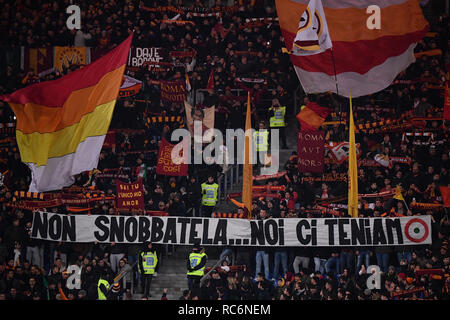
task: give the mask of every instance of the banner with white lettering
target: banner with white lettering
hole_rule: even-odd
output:
[[[324,165],[324,151],[325,147],[324,142],[325,138],[324,135],[324,131],[320,131],[298,131],[297,137],[298,141],[298,168],[299,172],[306,173],[304,172],[322,173]]]
[[[386,246],[431,244],[431,221],[430,216],[423,216],[384,218],[315,218],[308,219],[294,218],[259,220],[236,219],[230,218],[205,218],[137,216],[83,215],[65,215],[36,211],[33,218],[32,233],[31,238],[47,240],[84,243],[97,241],[103,243],[141,243],[147,241],[164,244],[190,245],[199,240],[203,245],[252,246],[309,246],[313,247],[334,246]]]
[[[128,66],[139,67],[149,62],[159,62],[163,61],[166,54],[165,50],[163,48],[155,47],[144,48],[138,47],[132,47],[130,49],[128,61]]]

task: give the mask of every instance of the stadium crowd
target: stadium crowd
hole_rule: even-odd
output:
[[[106,0],[94,2],[80,1],[83,29],[68,31],[65,24],[67,1],[17,1],[15,6],[1,0],[2,12],[0,20],[1,46],[86,46],[107,51],[122,41],[134,30],[133,46],[158,47],[179,51],[196,51],[195,57],[172,58],[173,66],[158,70],[130,67],[127,74],[144,82],[139,95],[118,100],[111,125],[116,131],[114,147],[102,149],[98,169],[128,175],[134,181],[144,167],[145,210],[165,211],[171,216],[201,216],[202,184],[211,174],[216,181],[223,172],[222,165],[189,165],[188,177],[158,176],[155,171],[160,140],[164,137],[169,141],[171,132],[183,123],[148,123],[152,115],[185,116],[184,105],[163,101],[156,80],[177,80],[188,75],[194,95],[196,89],[206,89],[212,68],[214,72],[214,90],[194,97],[196,109],[215,105],[215,127],[223,131],[227,128],[244,128],[246,91],[251,91],[254,124],[269,122],[271,102],[276,99],[292,113],[299,110],[302,101],[293,102],[298,81],[287,54],[282,53],[283,42],[278,23],[271,21],[246,26],[246,18],[276,17],[274,1],[236,1],[236,11],[216,0],[221,16],[191,17],[195,24],[160,23],[178,13],[143,9],[170,6],[200,13],[214,12],[200,1],[137,1]],[[393,119],[430,118],[409,124],[433,135],[411,136],[405,134],[415,129],[400,127],[390,130],[375,129],[357,133],[356,140],[360,144],[361,160],[373,160],[377,154],[393,157],[409,157],[410,161],[388,165],[359,166],[359,194],[375,194],[393,190],[401,184],[405,202],[388,197],[361,198],[360,217],[430,215],[432,219],[432,244],[419,246],[337,247],[317,248],[235,247],[225,248],[222,254],[228,265],[244,265],[244,269],[233,273],[216,270],[198,292],[186,290],[180,299],[263,300],[345,300],[448,299],[450,258],[448,250],[449,218],[443,206],[419,206],[414,204],[443,204],[439,186],[448,186],[450,165],[446,123],[442,120],[443,102],[442,87],[446,80],[446,67],[450,62],[446,39],[448,16],[430,23],[434,36],[424,38],[416,48],[416,52],[440,48],[443,54],[435,56],[424,55],[397,77],[396,82],[385,90],[371,96],[354,99],[356,124]],[[0,189],[0,300],[68,300],[97,299],[97,279],[106,272],[112,278],[137,261],[142,245],[120,244],[51,242],[30,238],[32,211],[14,207],[14,191],[27,191],[31,179],[29,169],[21,162],[13,132],[4,130],[0,147],[2,182]],[[287,175],[263,182],[287,187],[278,197],[254,199],[252,219],[307,217],[331,217],[330,212],[316,209],[325,199],[338,197],[347,193],[347,181],[335,178],[347,173],[348,167],[330,162],[325,165],[324,173],[334,177],[325,182],[320,180],[321,175],[298,173],[295,151],[283,168]],[[0,93],[9,93],[33,82],[55,79],[63,74],[51,73],[40,78],[11,64],[2,70]],[[88,172],[77,176],[76,186],[89,186],[107,195],[115,194],[115,179],[91,177]],[[119,214],[138,215],[144,212],[117,212],[112,201],[98,201],[90,209],[90,214]],[[327,142],[347,141],[345,124],[324,125]],[[369,290],[366,285],[370,265],[379,265],[383,273],[381,290]],[[125,299],[132,299],[130,288],[139,281],[135,273],[129,273],[120,282],[121,288],[114,292]],[[68,289],[66,285],[71,272],[66,268],[74,264],[81,267],[81,289]],[[339,110],[349,102],[335,96],[328,104],[336,112],[326,120],[340,121]],[[13,123],[16,117],[6,103],[0,101],[0,123]],[[66,206],[48,208],[50,212],[68,213]],[[255,83],[235,81],[239,78],[256,79]],[[156,246],[161,255],[167,254],[162,246]],[[347,209],[335,207],[345,215]],[[420,271],[425,269],[435,270],[429,273]],[[239,96],[235,89],[243,90]]]

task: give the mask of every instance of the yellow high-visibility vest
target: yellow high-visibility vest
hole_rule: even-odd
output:
[[[213,184],[202,183],[201,185],[203,197],[202,195],[202,205],[207,206],[215,206],[217,201],[217,198],[218,184],[215,183]]]
[[[158,260],[155,252],[141,252],[142,262],[143,266],[143,270],[144,274],[154,274],[156,265]]]
[[[268,130],[264,129],[258,131],[256,131],[253,133],[255,149],[257,151],[267,151],[268,149],[269,144],[268,140],[269,134]]]
[[[98,300],[107,300],[106,296],[104,294],[100,289],[100,285],[103,283],[108,291],[109,287],[110,286],[108,281],[100,278],[97,285],[98,289]]]
[[[283,127],[285,126],[285,122],[284,117],[285,117],[286,107],[282,106],[284,107],[280,107],[274,108],[272,107],[268,109],[270,110],[274,109],[274,117],[273,115],[270,119],[270,127]]]
[[[191,268],[192,268],[198,265],[204,256],[206,256],[206,254],[204,253],[191,253],[189,256],[189,260]],[[187,275],[202,276],[204,275],[204,271],[205,267],[204,265],[203,267],[197,270],[190,272],[188,270]]]

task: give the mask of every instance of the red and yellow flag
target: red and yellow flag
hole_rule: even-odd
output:
[[[97,167],[100,152],[112,117],[122,80],[132,39],[131,34],[124,42],[96,61],[57,80],[35,84],[6,95],[0,97],[1,100],[8,102],[17,117],[16,136],[22,161],[28,165],[32,173],[32,181],[29,188],[30,192],[41,192],[58,190],[74,183],[74,175],[91,170]]]
[[[296,116],[301,125],[301,131],[314,131],[321,127],[325,120],[332,111],[332,109],[325,107],[323,107],[314,102],[309,102],[306,106],[302,106],[301,110]]]
[[[398,74],[415,61],[414,52],[416,45],[425,35],[428,30],[428,23],[424,16],[417,0],[331,0],[323,1],[323,15],[317,7],[315,12],[311,12],[312,4],[319,1],[305,0],[276,0],[276,8],[279,19],[280,27],[287,49],[291,50],[294,42],[298,40],[298,33],[308,33],[307,37],[302,38],[311,44],[317,43],[322,50],[306,51],[296,53],[294,49],[290,57],[305,93],[314,93],[331,91],[337,93],[336,80],[340,94],[347,95],[351,90],[353,97],[357,97],[375,93],[389,86]],[[377,5],[379,9],[379,14],[367,14],[367,8],[373,5]],[[329,35],[325,32],[328,25]],[[331,38],[332,46],[327,42]]]
[[[246,116],[245,133],[244,161],[243,168],[243,183],[242,200],[244,205],[248,211],[248,218],[251,218],[252,204],[253,171],[252,162],[253,151],[253,138],[251,120],[251,106],[250,92],[248,92],[248,96]]]

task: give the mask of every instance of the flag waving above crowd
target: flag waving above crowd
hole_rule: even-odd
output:
[[[41,192],[59,190],[74,183],[74,175],[93,169],[97,167],[99,156],[113,113],[116,100],[118,96],[132,38],[131,34],[124,42],[96,61],[57,80],[40,83],[16,91],[9,95],[1,96],[0,99],[9,103],[17,118],[16,137],[20,152],[21,160],[28,165],[32,173],[32,180],[29,188],[29,192]]]
[[[343,0],[277,0],[276,5],[281,29],[287,50],[292,50],[290,57],[305,92],[314,93],[331,91],[337,93],[337,86],[340,94],[347,96],[351,90],[353,98],[374,93],[384,89],[391,84],[397,75],[415,61],[414,50],[416,45],[425,35],[429,27],[417,0]],[[380,7],[380,29],[373,29],[368,22],[371,15],[367,13],[367,8],[372,5]]]

